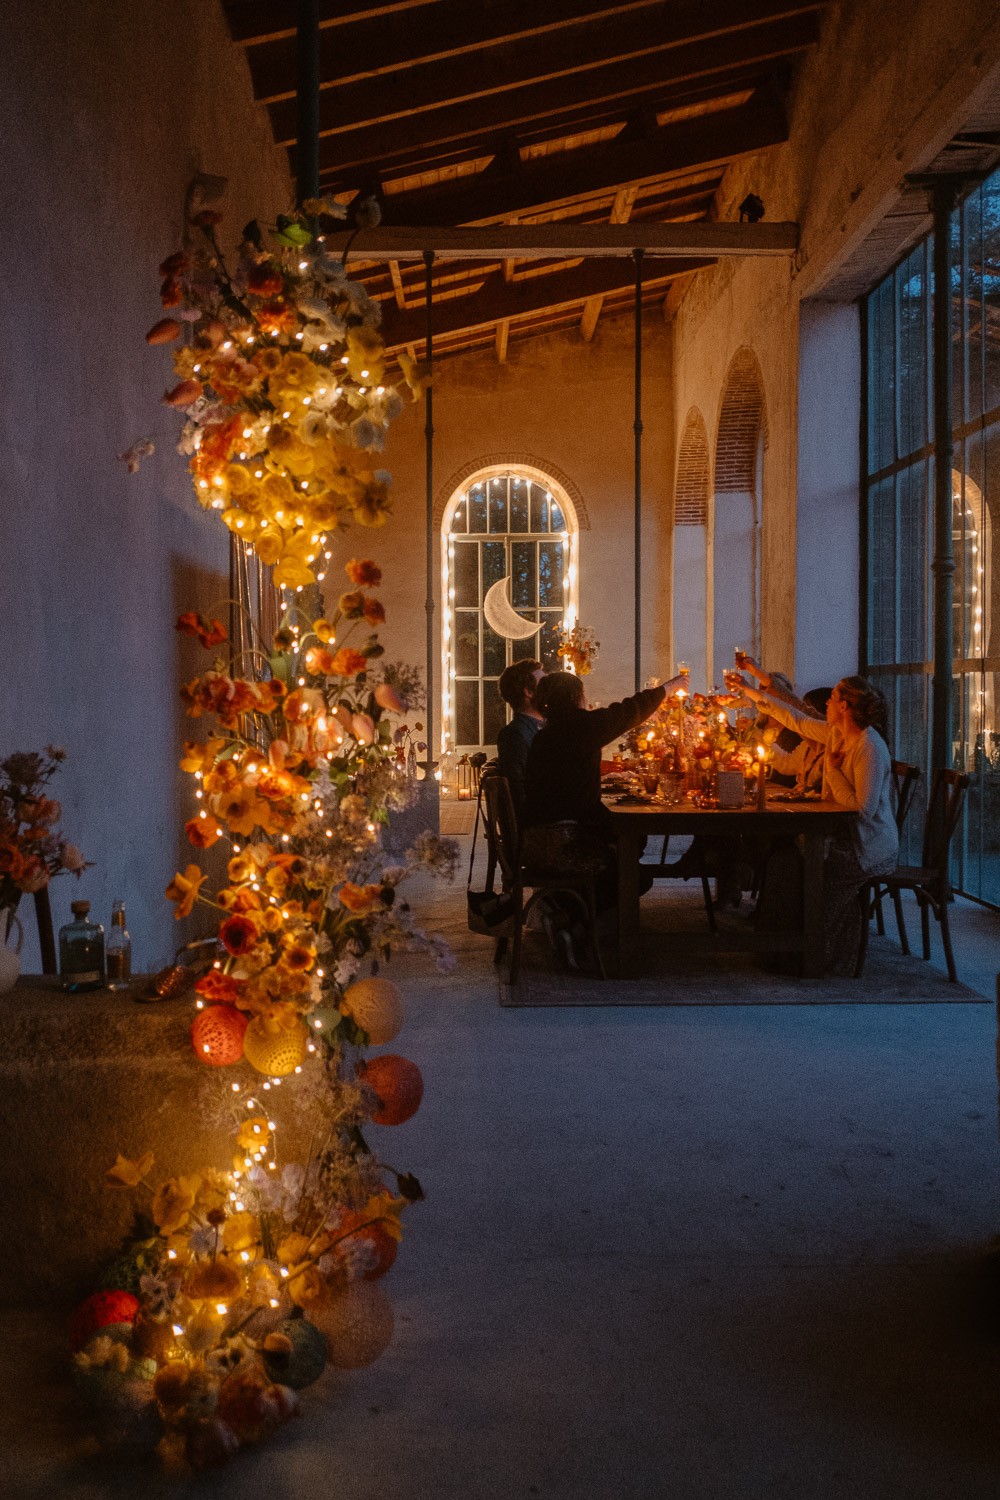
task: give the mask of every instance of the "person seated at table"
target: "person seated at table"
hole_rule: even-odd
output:
[[[602,708],[587,709],[582,679],[564,670],[545,675],[535,688],[534,703],[545,719],[531,746],[526,766],[526,858],[545,864],[548,838],[538,831],[551,824],[575,824],[566,859],[584,867],[589,860],[597,861],[597,905],[606,911],[617,904],[617,879],[610,813],[601,800],[601,748],[642,724],[657,710],[667,694],[687,684],[688,678],[680,676]]]
[[[898,836],[891,803],[891,760],[886,738],[887,716],[884,696],[864,677],[852,676],[841,679],[831,692],[822,721],[759,689],[745,688],[748,696],[777,720],[819,746],[823,752],[822,794],[858,816],[849,833],[834,841],[824,861],[824,906],[826,967],[829,974],[853,974],[861,933],[861,913],[856,893],[866,880],[895,869],[898,858]]]
[[[513,718],[497,733],[497,772],[507,779],[516,811],[520,820],[523,815],[525,800],[525,771],[530,747],[542,723],[542,717],[534,705],[534,696],[538,682],[544,675],[544,669],[538,660],[526,659],[506,667],[498,679],[498,692],[513,711]]]
[[[770,762],[772,774],[777,773],[797,795],[821,791],[824,759],[824,745],[805,738],[784,727],[781,735],[772,748]],[[825,715],[826,705],[832,693],[830,688],[812,689],[804,695],[802,701],[813,713]],[[794,744],[788,747],[782,744],[782,737],[786,734],[793,736]]]

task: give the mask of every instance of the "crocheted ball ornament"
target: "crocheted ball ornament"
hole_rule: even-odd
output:
[[[234,1006],[227,1004],[214,1004],[208,1006],[197,1014],[191,1028],[192,1045],[199,1060],[209,1065],[218,1067],[231,1065],[239,1061],[244,1052],[244,1039],[248,1026],[248,1018]]]
[[[343,996],[343,1010],[368,1034],[370,1045],[380,1046],[389,1043],[398,1035],[404,1020],[404,1011],[401,991],[392,981],[380,978],[368,978],[357,981],[348,987]]]
[[[358,1077],[376,1095],[376,1105],[370,1117],[374,1123],[384,1125],[399,1125],[411,1118],[419,1108],[423,1093],[423,1081],[419,1068],[409,1060],[397,1054],[383,1054],[358,1065]]]
[[[330,1363],[339,1369],[358,1369],[373,1363],[387,1347],[392,1338],[394,1323],[392,1304],[380,1286],[371,1282],[357,1281],[352,1283],[328,1304],[311,1310],[311,1316],[326,1339]]]
[[[139,1310],[139,1302],[135,1296],[125,1291],[113,1290],[103,1290],[94,1293],[76,1308],[69,1320],[68,1331],[71,1350],[76,1353],[96,1334],[112,1324],[127,1324],[131,1329]]]

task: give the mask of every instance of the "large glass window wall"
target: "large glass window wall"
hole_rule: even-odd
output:
[[[963,826],[955,842],[953,879],[961,891],[1000,906],[1000,722],[996,713],[1000,675],[1000,624],[994,604],[1000,597],[1000,557],[993,538],[1000,518],[1000,176],[998,172],[966,198],[953,216],[950,252],[954,402],[953,419],[954,678],[953,765],[972,777]],[[919,244],[867,298],[866,554],[867,570],[865,649],[868,673],[884,691],[889,702],[895,755],[923,768],[922,797],[911,814],[901,858],[917,863],[930,764],[931,683],[933,642],[932,302],[931,239]]]

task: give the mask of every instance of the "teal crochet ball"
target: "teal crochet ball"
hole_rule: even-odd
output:
[[[315,1326],[304,1318],[284,1320],[275,1327],[267,1342],[277,1342],[284,1338],[291,1342],[291,1350],[263,1348],[265,1368],[272,1381],[299,1390],[315,1382],[323,1372],[327,1362],[327,1347],[325,1338]]]

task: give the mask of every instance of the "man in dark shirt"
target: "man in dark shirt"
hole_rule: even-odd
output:
[[[534,690],[544,671],[539,660],[527,659],[508,666],[500,676],[498,686],[500,695],[513,711],[513,718],[497,733],[498,771],[509,783],[514,804],[519,816],[523,815],[525,799],[525,773],[530,746],[542,724],[542,718],[534,706]]]
[[[640,725],[654,713],[670,690],[688,684],[685,678],[647,689],[607,707],[587,710],[582,680],[566,672],[556,672],[542,679],[535,699],[545,718],[545,724],[532,743],[526,771],[526,823],[532,825],[572,820],[584,826],[599,827],[608,815],[601,801],[601,748]]]

